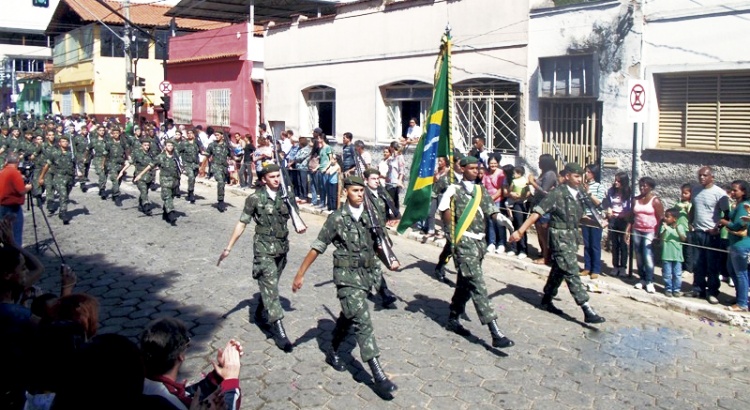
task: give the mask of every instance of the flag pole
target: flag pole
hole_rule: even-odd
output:
[[[447,24],[445,34],[448,40],[444,43],[448,50],[445,50],[445,58],[447,58],[447,78],[448,100],[447,105],[448,113],[448,153],[449,151],[448,165],[450,168],[448,175],[449,185],[453,185],[455,182],[454,159],[454,144],[452,132],[453,130],[453,101],[452,78],[451,51],[450,26],[451,25]],[[451,198],[450,207],[450,218],[448,239],[451,243],[451,256],[455,256],[455,246],[454,239],[456,234],[455,229],[455,195]]]

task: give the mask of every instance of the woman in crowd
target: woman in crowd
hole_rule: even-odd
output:
[[[534,189],[534,193],[530,205],[532,207],[539,203],[557,184],[557,168],[553,157],[549,154],[542,154],[539,158],[538,165],[541,171],[540,178],[530,178],[529,183]],[[542,257],[534,260],[534,264],[551,264],[548,243],[548,231],[549,215],[543,215],[535,224],[539,242]]]
[[[403,183],[405,172],[405,160],[398,142],[393,141],[388,148],[390,157],[386,160],[387,162],[388,170],[386,176],[386,191],[391,197],[397,210],[399,207],[399,192],[403,187]],[[398,225],[400,221],[400,215],[387,222],[388,226],[394,227]]]
[[[503,193],[505,182],[505,176],[499,165],[498,159],[494,156],[490,156],[488,160],[488,169],[483,178],[482,182],[488,193],[491,197],[496,206],[500,207],[503,197]],[[487,252],[494,252],[499,254],[505,251],[506,233],[505,228],[498,223],[494,218],[488,218],[487,221]]]
[[[629,231],[630,205],[630,199],[632,192],[629,182],[629,175],[625,172],[618,172],[615,176],[614,181],[603,201],[603,207],[608,220],[608,237],[611,242],[612,264],[613,268],[612,273],[613,276],[624,276],[627,270],[629,247],[625,239],[626,231]]]
[[[733,312],[748,312],[748,254],[750,254],[750,239],[747,231],[750,220],[750,199],[748,195],[750,191],[750,184],[743,180],[736,180],[731,183],[731,196],[736,200],[736,205],[730,213],[729,218],[722,219],[719,223],[728,229],[729,254],[727,264],[727,269],[735,285],[736,303],[726,308]]]
[[[299,185],[297,188],[297,198],[298,202],[303,204],[308,202],[308,189],[309,183],[308,179],[309,169],[309,165],[312,149],[308,143],[308,139],[304,137],[300,137],[299,142],[299,148],[295,156],[294,163],[293,165],[298,173],[298,179]]]
[[[626,234],[625,239],[628,244],[632,236],[640,280],[635,286],[636,290],[645,288],[648,293],[654,293],[654,264],[653,241],[659,230],[660,222],[663,218],[664,214],[663,204],[653,191],[656,186],[655,180],[649,177],[643,177],[638,181],[640,195],[636,197],[632,208],[633,216],[633,226]]]
[[[584,245],[584,269],[581,273],[581,277],[589,275],[591,279],[597,279],[602,272],[601,265],[601,246],[603,227],[596,226],[593,222],[594,216],[590,210],[586,209],[584,223],[581,225]],[[581,185],[584,193],[598,210],[601,205],[606,193],[604,186],[598,181],[599,167],[593,163],[585,167],[584,183]]]

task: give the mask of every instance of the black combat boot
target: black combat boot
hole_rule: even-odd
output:
[[[438,263],[435,268],[434,272],[435,278],[441,282],[445,282],[447,281],[444,268],[444,264]]]
[[[285,352],[289,353],[293,350],[293,346],[287,336],[281,319],[280,319],[272,323],[272,331],[275,344],[281,349]]]
[[[192,204],[196,203],[195,202],[195,200],[194,191],[188,191],[188,195],[187,200]]]
[[[552,296],[545,295],[543,298],[539,307],[540,309],[545,310],[550,313],[557,315],[559,315],[563,314],[563,311],[555,306],[552,302]]]
[[[173,226],[176,226],[177,216],[175,212],[176,211],[169,211],[167,214],[166,219],[168,223]]]
[[[267,321],[264,314],[265,309],[264,306],[263,302],[261,301],[257,306],[254,313],[254,320],[257,325],[261,326],[265,326],[267,325]]]
[[[117,196],[113,196],[113,201],[117,207],[122,207],[122,200],[120,196],[118,194]]]
[[[581,307],[584,313],[585,317],[585,323],[598,324],[603,323],[607,320],[603,317],[598,315],[590,305],[586,301]]]
[[[147,216],[152,216],[152,204],[148,203],[147,203],[142,206],[142,212]]]
[[[106,200],[107,198],[107,196],[106,191],[101,191],[100,193],[100,197],[102,200]]]
[[[451,311],[449,315],[448,324],[447,322],[446,328],[447,330],[455,333],[462,336],[468,336],[471,334],[469,330],[463,327],[460,323],[459,318],[459,314],[453,311]]]
[[[162,218],[164,221],[168,221],[167,214],[167,212],[165,206],[163,206],[163,213]]]
[[[85,181],[81,180],[79,183],[81,191],[84,193],[86,193],[88,189],[86,185]]]
[[[173,196],[176,198],[181,198],[181,192],[179,186],[177,187],[175,187],[173,191]]]
[[[492,320],[488,325],[492,338],[492,343],[493,347],[504,348],[511,347],[515,344],[512,340],[507,337],[500,331],[498,326],[496,320]]]
[[[222,212],[222,213],[226,211],[226,206],[223,200],[219,200],[218,202],[217,209],[220,211],[218,212]]]
[[[340,315],[336,323],[333,333],[331,348],[326,354],[326,361],[335,371],[345,371],[345,366],[338,353],[341,344],[347,335],[348,333],[350,322],[342,315]]]
[[[60,218],[64,225],[68,225],[70,223],[71,219],[67,212],[62,212],[59,214],[59,218]]]
[[[379,292],[381,297],[383,307],[388,308],[395,308],[394,304],[397,300],[397,297],[390,291],[383,276],[381,279],[381,284]]]
[[[397,385],[388,379],[383,370],[377,358],[374,358],[368,361],[369,366],[370,366],[375,384],[375,392],[382,398],[388,400],[393,398],[392,393],[398,389]]]

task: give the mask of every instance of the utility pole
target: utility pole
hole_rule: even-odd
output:
[[[133,114],[132,107],[132,90],[135,80],[132,70],[131,46],[130,31],[130,16],[129,12],[130,4],[130,0],[124,0],[123,5],[125,19],[124,20],[124,27],[123,34],[124,52],[126,79],[126,91],[125,95],[126,113]]]

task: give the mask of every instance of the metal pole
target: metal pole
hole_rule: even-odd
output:
[[[638,146],[638,122],[633,122],[633,143],[632,154],[631,187],[630,209],[633,210],[635,203],[635,190],[637,183],[637,168]],[[634,265],[634,251],[632,229],[631,225],[631,231],[629,247],[629,260],[628,277],[632,276]]]
[[[129,12],[130,4],[130,0],[125,0],[123,3],[124,14],[125,18],[124,23],[124,32],[123,30],[124,37],[123,41],[124,45],[124,51],[126,79],[126,91],[125,96],[126,114],[133,114],[132,105],[132,84],[127,80],[131,78],[132,70],[132,61],[130,48],[131,44],[130,33],[130,17]],[[135,82],[135,78],[133,78],[133,82]]]

